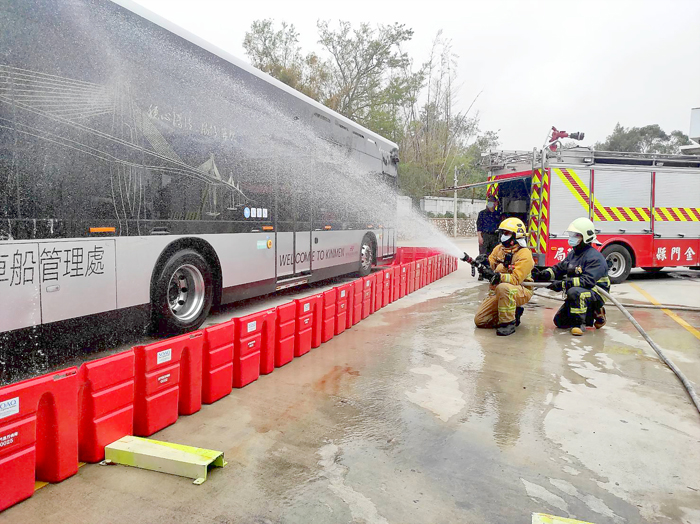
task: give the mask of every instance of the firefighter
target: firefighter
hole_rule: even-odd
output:
[[[487,201],[487,207],[479,212],[476,223],[478,241],[479,243],[479,253],[488,256],[499,243],[497,229],[503,218],[500,212],[496,210],[497,202],[497,198],[493,195],[489,195]],[[485,280],[483,275],[480,271],[479,276],[479,280]]]
[[[533,294],[532,290],[522,286],[522,282],[530,279],[534,263],[531,251],[527,247],[525,226],[522,221],[516,218],[508,218],[499,224],[498,230],[500,243],[493,250],[488,258],[488,266],[483,267],[483,274],[491,283],[489,293],[480,306],[474,320],[477,327],[482,328],[495,328],[498,336],[507,336],[513,334],[519,324],[523,310],[522,306],[530,300]]]
[[[534,270],[533,277],[537,282],[555,281],[549,288],[558,291],[564,290],[566,294],[565,302],[554,317],[554,323],[559,328],[571,330],[571,334],[575,336],[583,335],[587,326],[593,326],[598,330],[606,324],[604,300],[593,288],[597,285],[606,291],[610,290],[607,262],[601,253],[591,245],[597,242],[593,223],[587,218],[583,217],[575,220],[570,224],[567,230],[569,237],[568,243],[572,248],[564,260],[550,268]]]

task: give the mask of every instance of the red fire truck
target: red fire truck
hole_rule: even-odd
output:
[[[568,134],[554,129],[543,149],[530,151],[500,151],[487,154],[482,162],[489,170],[488,193],[497,196],[500,208],[506,215],[519,217],[528,224],[529,242],[537,264],[550,266],[564,259],[569,249],[565,230],[573,219],[587,215],[595,224],[602,251],[608,261],[611,279],[615,284],[624,281],[634,266],[656,273],[666,267],[685,266],[700,270],[700,155],[668,155],[597,151],[588,147],[562,148],[560,138],[583,138],[582,134]]]

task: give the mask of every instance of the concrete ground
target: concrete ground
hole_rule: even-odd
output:
[[[188,479],[119,466],[86,465],[69,480],[43,488],[30,499],[0,514],[1,523],[300,523],[504,523],[529,523],[533,512],[543,512],[598,523],[700,523],[700,418],[677,380],[620,313],[608,308],[609,325],[578,339],[554,328],[551,321],[559,303],[537,297],[530,303],[516,335],[505,338],[474,327],[473,315],[488,287],[472,278],[465,264],[457,272],[382,309],[347,332],[275,372],[159,432],[153,438],[225,451],[228,466],[212,472],[204,485],[196,486]],[[679,323],[660,310],[633,310],[638,320],[696,385],[700,379],[700,314],[678,312]],[[627,302],[647,302],[644,292],[661,302],[700,305],[700,274],[686,270],[656,275],[637,274],[613,291]],[[473,241],[464,241],[463,248],[475,253]]]

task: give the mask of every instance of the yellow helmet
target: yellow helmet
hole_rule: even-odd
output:
[[[515,234],[515,239],[521,239],[525,237],[526,233],[526,229],[524,223],[520,219],[513,217],[508,218],[501,222],[498,229],[505,231],[509,231]]]

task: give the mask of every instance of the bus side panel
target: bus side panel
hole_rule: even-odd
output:
[[[276,235],[276,249],[277,271],[277,278],[288,276],[294,274],[294,257],[293,232],[278,232]]]
[[[94,239],[79,239],[72,241],[43,241],[39,245],[41,287],[41,301],[42,323],[46,324],[72,318],[106,312],[116,309],[115,239],[96,238]]]
[[[313,254],[314,258],[313,265],[314,270],[327,268],[340,265],[359,262],[360,258],[360,245],[364,236],[367,231],[350,230],[352,231],[315,231],[313,234],[314,241],[313,248]]]
[[[257,282],[275,279],[275,266],[274,233],[249,233],[240,234],[203,235],[199,237],[210,243],[215,250],[222,265],[222,279],[223,287],[227,288]]]
[[[41,324],[40,301],[39,247],[37,243],[24,242],[12,243],[1,242],[0,250],[0,332],[35,326]]]
[[[153,270],[163,250],[172,242],[181,237],[155,235],[146,237],[119,237],[115,239],[116,245],[117,305],[117,309],[141,305],[150,303],[150,287]]]

